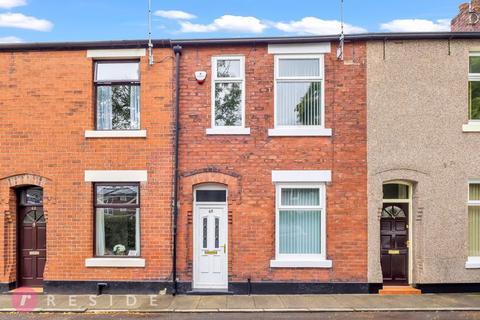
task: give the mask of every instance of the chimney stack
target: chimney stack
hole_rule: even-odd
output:
[[[451,32],[480,32],[480,0],[471,0],[471,3],[464,3],[459,6],[459,13],[456,17],[452,19],[451,24]]]

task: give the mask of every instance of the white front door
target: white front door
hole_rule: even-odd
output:
[[[228,271],[227,256],[228,229],[226,206],[222,205],[196,205],[194,226],[195,230],[194,245],[195,254],[193,288],[196,289],[228,289]]]

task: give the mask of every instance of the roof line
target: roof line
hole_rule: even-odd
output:
[[[157,39],[152,41],[155,47],[171,47],[175,45],[188,46],[227,45],[264,44],[312,43],[317,42],[331,42],[339,40],[339,35],[325,35],[323,36],[263,37],[231,38],[181,39],[168,40],[170,39]],[[0,44],[0,51],[20,51],[51,50],[66,50],[107,49],[148,48],[148,39],[141,40],[124,40],[102,41],[59,42]],[[388,40],[418,40],[441,39],[480,39],[480,32],[435,32],[411,33],[369,33],[345,35],[345,41],[365,41]]]

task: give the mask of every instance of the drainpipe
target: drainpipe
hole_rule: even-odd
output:
[[[173,284],[173,295],[177,295],[177,289],[178,285],[177,280],[177,232],[178,210],[178,196],[179,164],[179,133],[180,129],[179,124],[179,110],[180,88],[180,58],[182,51],[182,47],[176,44],[173,48],[175,56],[175,65],[176,69],[175,80],[175,116],[174,139],[174,165],[173,188],[172,210],[173,238],[172,270]]]

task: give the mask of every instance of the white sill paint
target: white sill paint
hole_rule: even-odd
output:
[[[145,267],[145,259],[141,258],[90,258],[85,260],[85,267],[117,267],[126,268],[141,267],[141,268]]]
[[[250,133],[250,128],[238,127],[215,127],[213,128],[207,128],[206,130],[206,134],[209,135],[249,135]]]
[[[465,265],[465,268],[470,269],[475,269],[480,268],[480,257],[468,257],[468,259]]]
[[[270,267],[275,268],[331,268],[332,266],[332,261],[330,260],[271,260],[270,263]]]
[[[147,134],[146,130],[89,130],[85,131],[85,137],[88,138],[144,138],[148,135]]]
[[[279,128],[269,129],[268,131],[268,135],[271,136],[332,136],[332,129],[324,128],[311,128],[300,127],[296,128]]]

